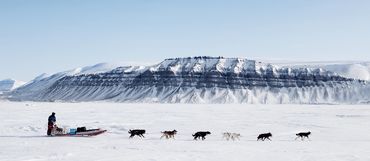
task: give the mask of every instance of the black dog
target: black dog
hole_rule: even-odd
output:
[[[272,134],[270,133],[263,133],[265,134],[261,134],[257,137],[257,141],[260,140],[265,141],[263,140],[267,139],[271,141],[270,137],[272,137]]]
[[[310,130],[309,132],[301,132],[296,134],[297,138],[295,140],[299,138],[301,138],[301,140],[304,140],[305,136],[308,140],[309,139],[309,135],[311,134]]]
[[[195,137],[194,138],[194,140],[198,140],[198,138],[202,138],[202,140],[205,140],[205,136],[208,135],[210,135],[212,133],[208,131],[200,131],[198,132],[197,132],[191,136]]]
[[[140,137],[141,137],[145,138],[143,134],[145,134],[145,130],[139,129],[135,129],[133,130],[129,130],[128,133],[131,134],[130,137],[131,138],[135,136],[136,135]]]

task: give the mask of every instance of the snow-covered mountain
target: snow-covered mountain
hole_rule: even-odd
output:
[[[158,64],[150,66],[125,66],[112,69],[106,68],[98,70],[100,66],[71,71],[58,73],[47,77],[43,76],[36,79],[24,86],[13,91],[7,96],[10,100],[45,101],[103,101],[130,102],[188,103],[315,103],[335,104],[342,103],[370,103],[370,86],[367,81],[344,77],[330,71],[319,68],[288,66],[279,67],[274,65],[241,58],[203,57],[180,58],[167,59]]]
[[[282,67],[307,68],[321,68],[330,71],[334,72],[342,76],[350,78],[365,80],[369,81],[370,79],[370,62],[369,62],[347,61],[349,62],[275,62],[274,64],[278,65]]]
[[[5,92],[7,92],[15,89],[16,88],[17,88],[25,84],[26,82],[16,80],[12,79],[7,79],[3,80],[0,80],[0,93]]]
[[[105,63],[102,63],[91,66],[83,67],[65,71],[50,75],[45,73],[42,74],[38,76],[29,82],[19,89],[16,90],[21,92],[22,97],[33,97],[34,94],[39,93],[47,89],[60,79],[66,76],[75,76],[85,74],[93,74],[106,72],[116,68],[120,66],[119,64]],[[17,93],[19,92],[14,92]]]

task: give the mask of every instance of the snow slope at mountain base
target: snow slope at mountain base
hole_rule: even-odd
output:
[[[368,105],[249,105],[242,104],[228,105],[144,104],[85,103],[52,103],[0,102],[0,128],[0,161],[48,161],[52,160],[71,161],[113,161],[118,160],[141,161],[169,161],[210,160],[214,161],[239,160],[310,161],[322,160],[349,161],[357,161],[370,160],[368,153],[370,146],[370,109]],[[70,127],[83,126],[90,128],[100,127],[108,130],[108,133],[99,136],[87,138],[45,137],[47,116],[53,111],[57,113],[57,120],[59,125],[69,125]],[[242,133],[241,141],[228,142],[222,139],[221,133],[226,131]],[[141,139],[137,138],[129,139],[127,129],[140,128],[147,130],[146,138]],[[191,135],[194,131],[208,130],[213,133],[204,141],[193,141]],[[160,131],[176,129],[178,133],[175,140],[160,140]],[[311,141],[295,141],[295,133],[308,130],[312,131]],[[264,132],[273,132],[272,142],[256,142],[256,135]]]

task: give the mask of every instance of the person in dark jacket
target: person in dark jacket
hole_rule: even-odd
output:
[[[51,132],[54,126],[56,121],[56,117],[54,112],[49,116],[48,121],[48,126],[47,135],[49,135],[50,137],[51,133]]]

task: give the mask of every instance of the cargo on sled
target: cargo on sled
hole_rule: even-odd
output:
[[[104,133],[108,130],[99,129],[101,128],[95,129],[86,129],[86,127],[70,128],[71,129],[64,128],[60,128],[55,125],[53,129],[52,128],[51,136],[64,136],[69,137],[67,136],[82,137],[94,136],[99,135]]]

